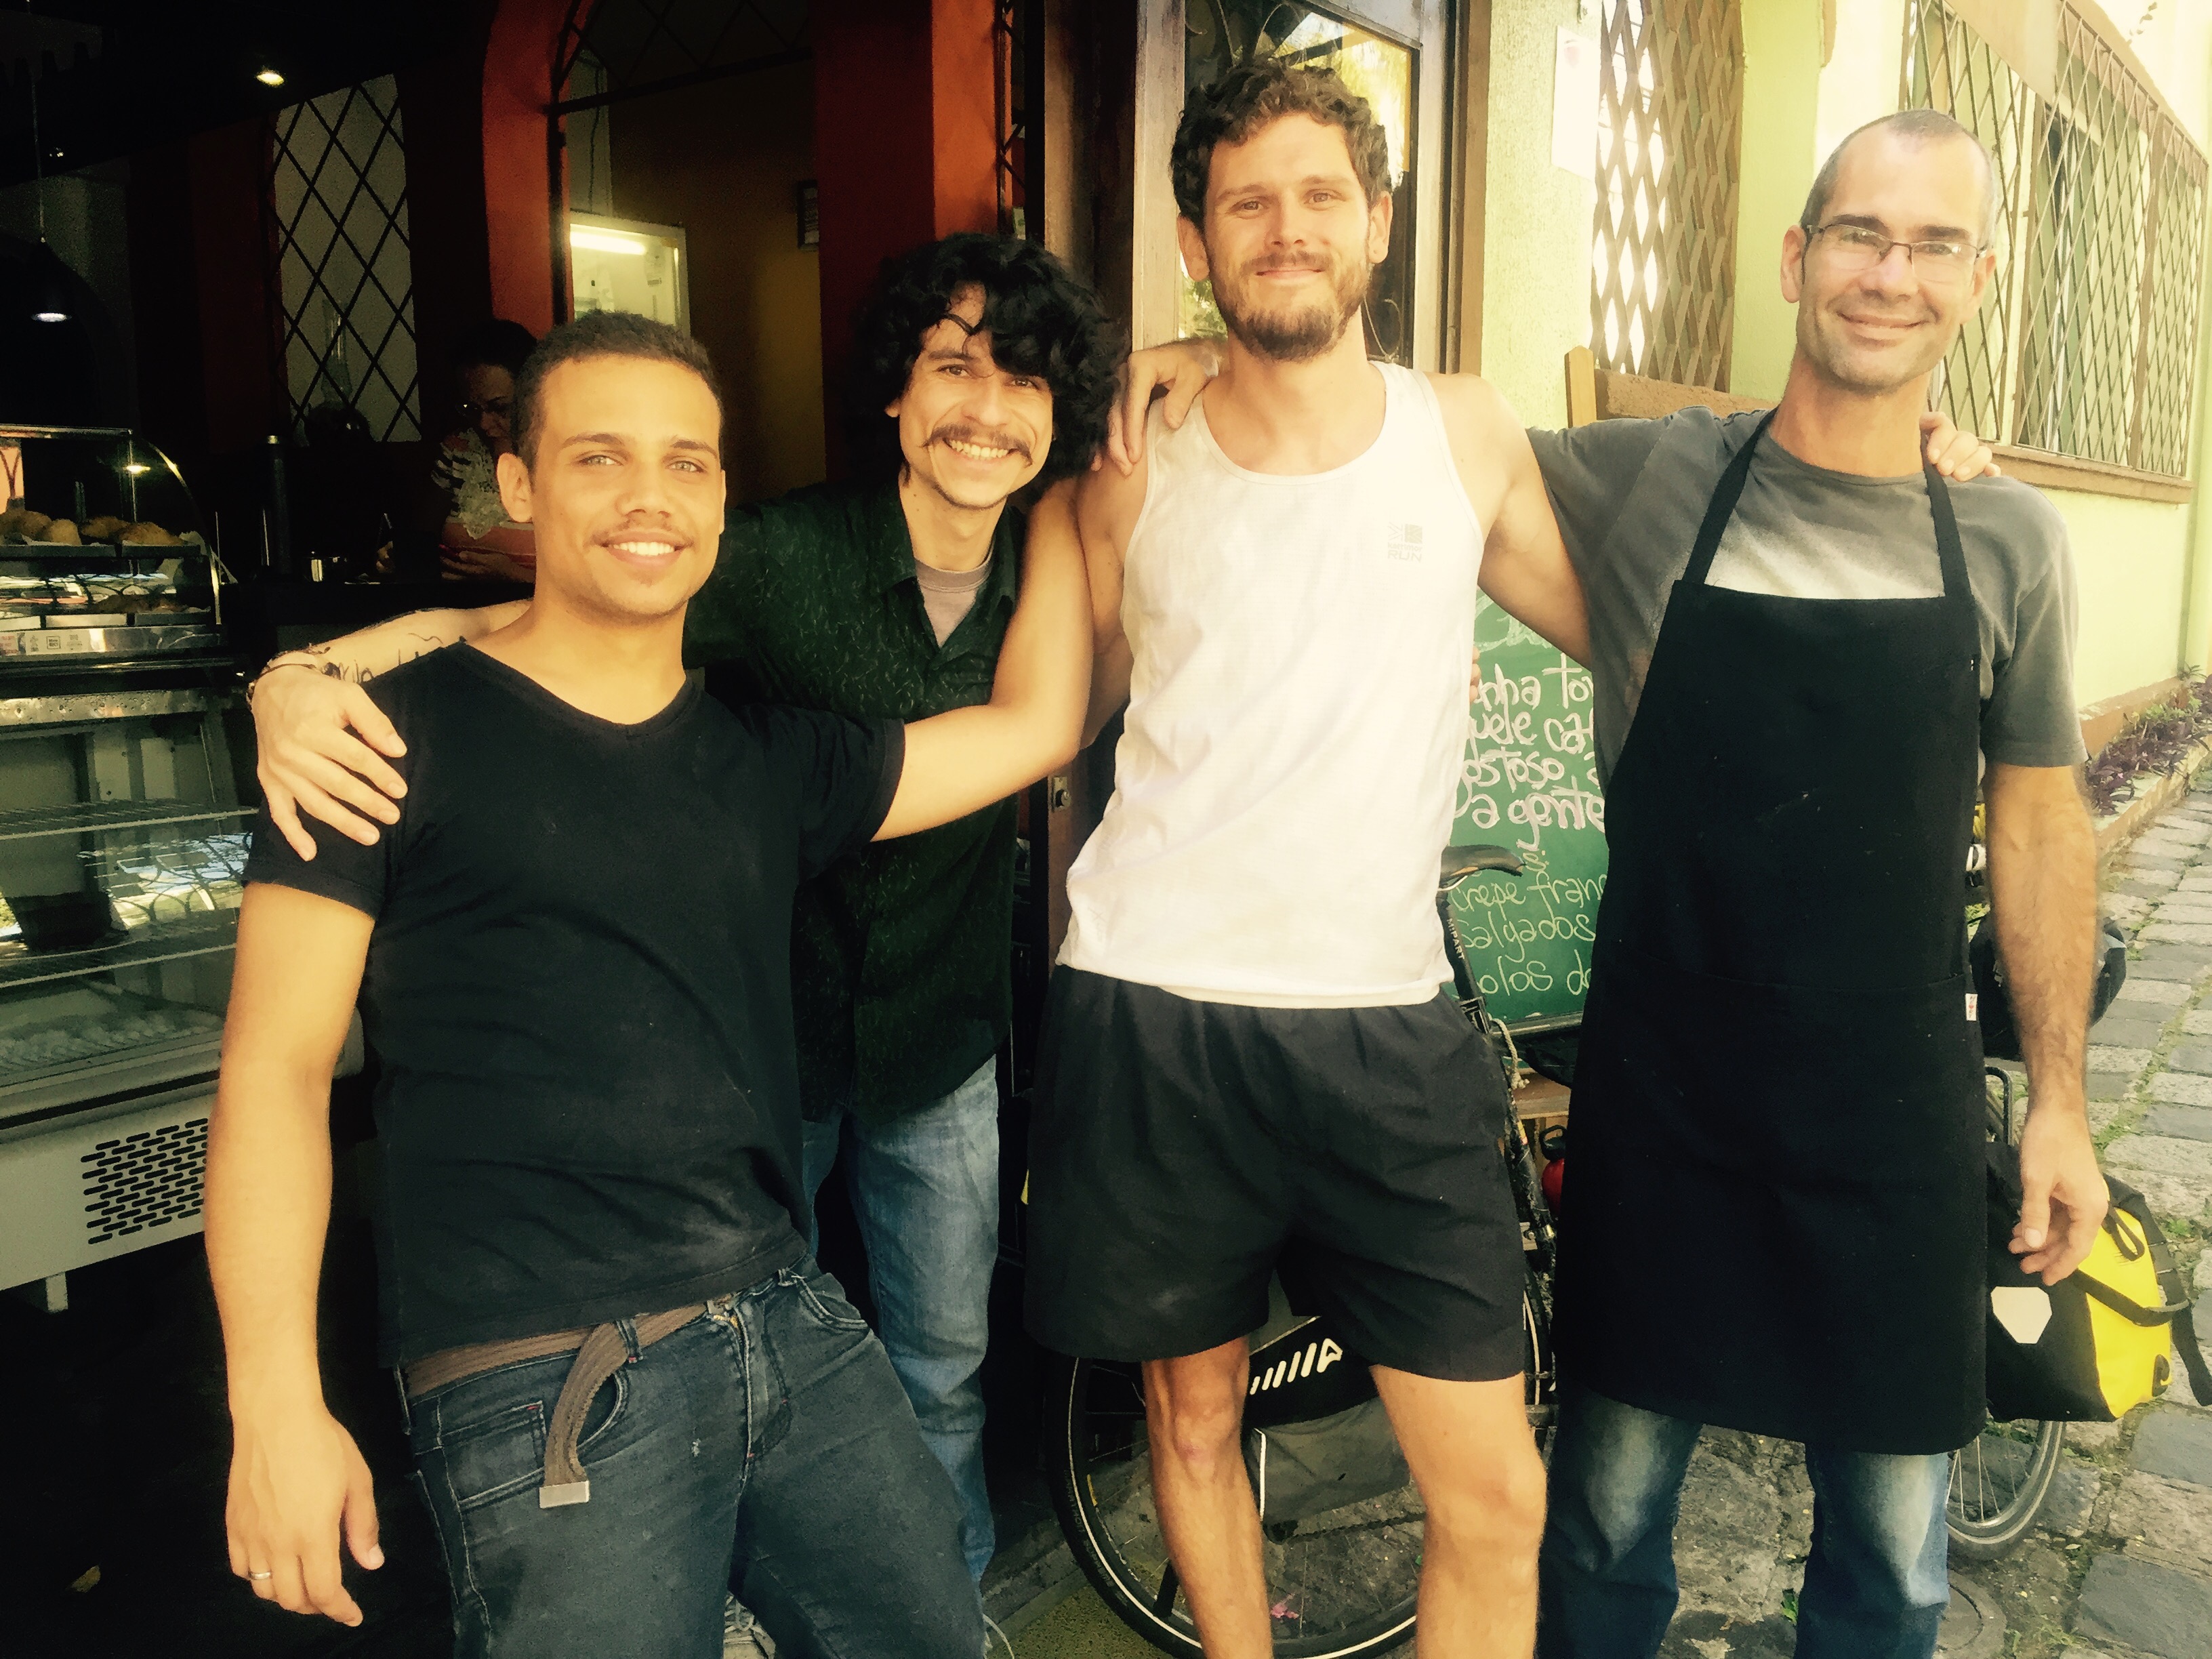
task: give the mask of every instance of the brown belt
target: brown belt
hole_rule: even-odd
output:
[[[440,1388],[514,1364],[568,1352],[576,1352],[545,1432],[544,1474],[538,1503],[547,1508],[588,1502],[591,1486],[580,1466],[577,1443],[587,1409],[599,1391],[632,1356],[619,1325],[611,1322],[538,1336],[469,1345],[441,1351],[402,1368],[403,1387],[410,1401]],[[641,1351],[707,1312],[703,1304],[638,1317],[633,1322],[637,1348]]]

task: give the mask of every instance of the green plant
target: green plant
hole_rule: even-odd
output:
[[[2175,701],[2142,710],[2131,717],[2088,766],[2085,780],[2094,811],[2101,816],[2112,812],[2125,799],[2136,781],[2148,775],[2168,775],[2179,767],[2199,740],[2212,733],[2212,682],[2192,667],[2183,671],[2187,687]]]

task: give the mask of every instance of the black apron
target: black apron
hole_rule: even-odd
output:
[[[1984,1420],[1983,1058],[1968,1000],[1962,882],[1977,786],[1979,715],[1976,614],[1946,486],[1925,469],[1944,591],[1933,599],[1801,600],[1716,588],[1706,579],[1766,423],[1723,473],[1685,572],[1671,592],[1642,696],[1606,797],[1610,860],[1574,1088],[1559,1304],[1563,1374],[1606,1395],[1668,1415],[1846,1449],[1901,1454],[1949,1451],[1973,1437]]]

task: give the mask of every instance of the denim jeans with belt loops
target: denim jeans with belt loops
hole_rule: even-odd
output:
[[[1571,1387],[1564,1390],[1551,1469],[1549,1509],[1540,1565],[1539,1659],[1651,1659],[1662,1644],[1678,1601],[1673,1540],[1681,1486],[1701,1426]],[[1814,1444],[1805,1448],[1815,1509],[1813,1542],[1796,1611],[1796,1659],[1931,1659],[1948,1600],[1947,1500],[1950,1455],[1896,1455],[1836,1451]]]
[[[591,1404],[579,1441],[589,1501],[550,1510],[540,1506],[545,1431],[574,1355],[527,1360],[430,1391],[406,1405],[416,1486],[435,1521],[452,1588],[458,1659],[719,1659],[726,1592],[733,1589],[791,1659],[975,1659],[984,1644],[980,1601],[959,1551],[959,1510],[948,1479],[927,1447],[884,1352],[830,1278],[808,1261],[711,1304],[707,1313],[640,1352],[617,1371]]]

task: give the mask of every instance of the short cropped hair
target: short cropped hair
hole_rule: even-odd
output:
[[[1053,441],[1036,483],[1048,483],[1086,471],[1104,437],[1123,353],[1093,290],[1058,258],[1035,243],[1003,236],[963,231],[884,262],[876,289],[856,317],[854,350],[845,391],[848,445],[857,475],[893,480],[905,465],[896,423],[884,411],[905,392],[925,335],[947,315],[963,290],[981,289],[984,308],[975,331],[989,331],[991,355],[1000,368],[1042,379],[1053,394]]]
[[[544,381],[552,370],[565,362],[591,358],[614,357],[667,362],[692,371],[705,383],[720,411],[722,395],[708,355],[701,344],[669,325],[634,313],[612,311],[589,312],[551,330],[528,356],[516,378],[512,426],[514,447],[526,465],[533,466]]]
[[[458,371],[477,366],[503,367],[512,375],[518,375],[538,341],[525,325],[507,319],[494,318],[482,320],[464,330],[452,353],[452,362]]]
[[[1911,108],[1896,112],[1863,125],[1844,137],[1826,159],[1811,185],[1799,222],[1808,232],[1818,228],[1826,214],[1845,151],[1861,137],[1881,130],[1917,147],[1962,137],[1973,146],[1982,163],[1984,203],[1982,222],[1978,233],[1979,244],[1986,249],[1995,240],[1999,205],[1993,163],[1985,145],[1976,133],[1946,112],[1930,108]]]
[[[1212,83],[1192,93],[1185,104],[1172,146],[1170,163],[1173,191],[1180,215],[1203,229],[1212,152],[1219,143],[1239,144],[1281,117],[1300,113],[1341,131],[1362,191],[1370,205],[1392,192],[1387,135],[1368,104],[1329,69],[1293,66],[1274,58],[1256,58],[1231,70]]]

